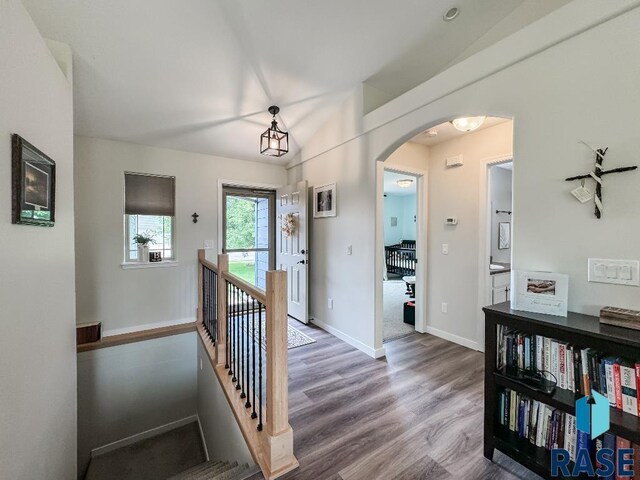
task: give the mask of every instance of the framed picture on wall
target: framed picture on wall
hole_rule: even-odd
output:
[[[510,249],[511,241],[511,226],[510,222],[499,222],[498,227],[499,225],[499,230],[498,249]]]
[[[55,180],[56,166],[54,161],[49,157],[17,134],[13,134],[12,139],[12,223],[41,226],[54,226],[55,218]]]
[[[314,218],[335,217],[337,213],[337,200],[336,183],[314,187]]]

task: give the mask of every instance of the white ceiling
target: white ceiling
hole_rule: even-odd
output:
[[[333,0],[315,1],[293,0],[91,0],[22,0],[44,36],[70,45],[74,52],[74,86],[75,130],[77,134],[189,151],[286,164],[353,88],[368,79],[373,85],[393,93],[425,80],[446,66],[521,4],[538,0],[376,0]],[[279,160],[258,154],[258,138],[271,119],[266,110],[272,103],[281,106],[280,126],[290,132],[290,153]],[[462,8],[459,18],[446,24],[441,17],[454,3]]]
[[[427,146],[431,146],[468,134],[467,132],[462,132],[458,130],[449,122],[445,122],[420,133],[408,141],[422,144]],[[496,117],[487,117],[484,123],[475,131],[479,131],[502,123],[512,121],[508,119]],[[433,131],[437,132],[437,136],[428,136],[426,132]]]
[[[402,174],[390,171],[384,171],[384,193],[388,194],[404,196],[411,195],[415,195],[417,191],[416,181],[416,177],[406,174]],[[396,182],[402,179],[411,179],[415,181],[407,188],[400,187]]]

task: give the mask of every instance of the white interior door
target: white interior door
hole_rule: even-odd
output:
[[[308,234],[307,181],[301,181],[295,184],[278,189],[276,193],[276,267],[287,272],[288,290],[288,315],[304,323],[308,323],[308,297],[307,293],[308,275]],[[282,228],[288,218],[292,220],[293,229],[289,235]]]

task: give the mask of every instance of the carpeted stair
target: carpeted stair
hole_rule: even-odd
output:
[[[168,480],[243,480],[256,473],[256,469],[245,465],[238,465],[237,462],[231,462],[210,461],[198,465],[169,478]]]

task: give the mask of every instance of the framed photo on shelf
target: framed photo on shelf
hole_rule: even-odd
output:
[[[337,198],[336,183],[329,184],[315,187],[314,188],[313,192],[314,196],[313,205],[314,203],[314,218],[336,217],[337,212]]]
[[[566,317],[568,309],[568,283],[569,279],[568,275],[548,272],[524,272],[520,271],[515,273],[515,292],[513,309],[525,311]]]
[[[12,140],[12,223],[53,227],[55,222],[55,182],[56,164],[52,159],[18,135],[13,133]]]

